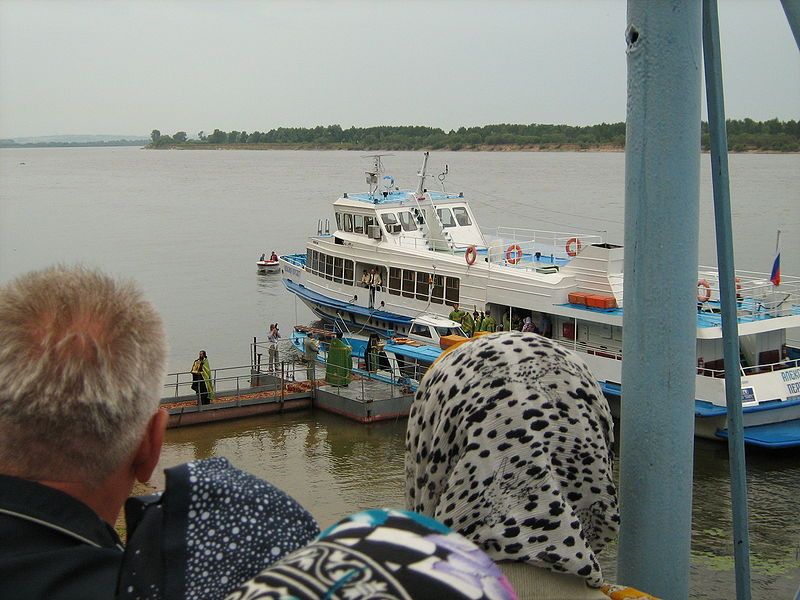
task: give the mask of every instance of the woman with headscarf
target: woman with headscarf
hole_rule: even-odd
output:
[[[393,600],[422,599],[453,600],[515,600],[517,596],[500,570],[485,553],[463,537],[432,519],[405,511],[376,509],[362,512],[346,518],[322,533],[314,542],[280,560],[230,594],[226,600],[285,599],[320,600]]]
[[[537,333],[535,325],[534,325],[530,316],[526,316],[522,328],[522,333]]]
[[[522,599],[577,599],[606,597],[600,589],[603,580],[596,554],[617,535],[619,521],[616,490],[612,480],[613,423],[609,407],[587,366],[579,357],[552,341],[530,333],[512,332],[489,335],[465,344],[445,356],[430,369],[419,388],[411,409],[406,441],[406,507],[439,520],[479,546],[498,563]]]

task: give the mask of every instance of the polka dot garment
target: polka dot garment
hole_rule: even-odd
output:
[[[582,359],[550,340],[531,333],[511,332],[485,336],[461,346],[434,365],[422,381],[411,409],[406,441],[406,508],[434,517],[474,542],[496,560],[524,562],[556,572],[578,575],[594,588],[602,584],[602,572],[595,555],[616,536],[619,522],[616,491],[612,479],[613,422],[607,402]]]
[[[234,468],[223,458],[212,458],[168,469],[166,492],[161,496],[130,503],[125,509],[130,524],[133,519],[134,527],[126,549],[119,598],[207,600],[222,598],[241,583],[278,559],[311,541],[320,532],[312,516],[290,497],[267,482]]]

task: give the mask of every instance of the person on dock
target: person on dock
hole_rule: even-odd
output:
[[[202,405],[207,405],[216,398],[213,383],[211,376],[210,364],[205,350],[200,350],[198,357],[193,363],[191,370],[193,381],[191,388],[196,392],[198,403]]]
[[[482,322],[479,329],[480,331],[487,332],[491,333],[496,331],[497,324],[493,316],[488,312],[486,312]]]
[[[616,489],[612,477],[613,422],[609,406],[589,369],[579,356],[548,339],[527,333],[515,332],[484,336],[445,355],[423,378],[410,412],[406,441],[406,508],[440,520],[486,551],[509,578],[521,599],[558,598],[608,598],[600,589],[604,582],[596,554],[617,535],[619,520]]]
[[[247,598],[353,598],[403,598],[463,600],[516,600],[517,596],[506,577],[485,553],[462,536],[434,520],[411,512],[386,509],[372,509],[347,517],[324,531],[315,541],[278,561],[235,590],[226,600],[241,600]]]
[[[0,287],[0,420],[0,598],[105,600],[114,597],[124,551],[114,526],[121,508],[136,481],[148,482],[159,458],[168,415],[159,405],[166,365],[166,342],[161,317],[133,283],[115,280],[97,270],[60,266],[24,274]]]
[[[270,329],[268,337],[268,368],[270,372],[273,372],[280,367],[279,357],[278,342],[281,337],[279,330],[278,323],[270,324]]]
[[[314,337],[313,333],[309,332],[306,336],[303,341],[304,358],[306,362],[307,376],[308,381],[313,383],[315,379],[315,373],[316,361],[319,350],[319,343]]]

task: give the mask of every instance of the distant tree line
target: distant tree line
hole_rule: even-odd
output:
[[[113,147],[122,146],[137,146],[141,147],[144,143],[142,139],[136,140],[129,140],[125,139],[121,140],[94,141],[76,142],[59,141],[45,142],[32,142],[18,143],[11,139],[0,139],[0,148],[22,148],[45,147],[100,147],[109,146]]]
[[[365,150],[383,149],[390,150],[444,149],[453,150],[518,148],[523,149],[623,149],[625,144],[625,122],[584,126],[541,124],[500,124],[445,130],[438,128],[419,126],[386,126],[343,129],[340,125],[320,126],[312,128],[276,128],[266,132],[226,131],[216,129],[211,133],[199,132],[196,139],[188,139],[185,131],[179,131],[171,136],[161,134],[159,130],[152,130],[150,147],[216,147],[221,146],[258,147],[329,148]],[[775,119],[759,122],[748,118],[741,120],[727,120],[729,151],[761,151],[800,152],[800,122],[794,120],[782,121]],[[708,124],[703,122],[701,132],[702,150],[709,150]]]

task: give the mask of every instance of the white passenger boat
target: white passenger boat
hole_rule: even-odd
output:
[[[428,156],[426,152],[416,189],[402,191],[393,186],[394,180],[384,174],[380,156],[374,157],[374,168],[367,173],[368,193],[344,194],[334,202],[336,228],[333,233],[319,233],[308,240],[306,253],[281,256],[283,284],[323,319],[349,329],[406,335],[411,332],[413,317],[424,312],[447,316],[456,302],[469,311],[482,310],[510,328],[528,316],[541,333],[582,354],[608,395],[619,397],[621,380],[623,303],[623,248],[596,237],[571,233],[500,228],[493,237],[483,234],[464,195],[426,190],[425,184]],[[773,286],[767,273],[737,272],[738,320],[741,353],[742,397],[746,442],[771,448],[800,446],[800,360],[788,357],[786,330],[800,325],[800,278],[783,276],[779,286]],[[718,276],[715,268],[701,267],[698,272],[696,434],[717,439],[726,437],[726,409]],[[380,284],[370,286],[360,283],[374,273],[379,276]]]

